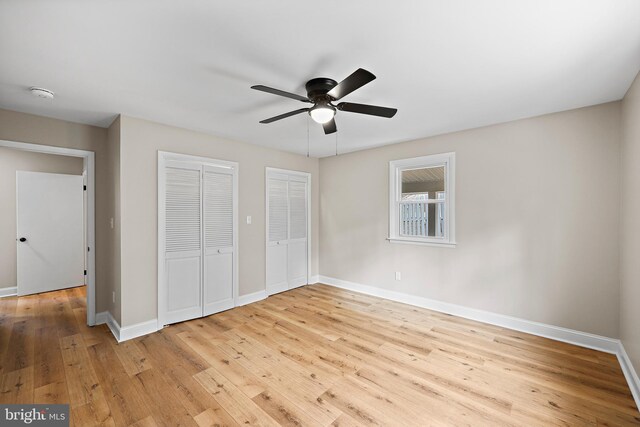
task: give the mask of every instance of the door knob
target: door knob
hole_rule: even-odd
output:
[[[26,242],[28,240],[24,237],[22,237],[18,239],[20,240],[18,241],[22,242]]]

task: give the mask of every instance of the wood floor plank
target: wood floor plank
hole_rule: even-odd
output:
[[[640,415],[615,355],[609,354],[324,285],[311,285],[278,294],[259,302],[200,319],[171,325],[156,333],[118,344],[106,326],[86,327],[86,289],[82,287],[23,297],[0,298],[0,403],[70,403],[72,426],[129,426],[133,427],[250,425],[333,426],[557,426],[640,426]]]
[[[122,343],[118,343],[112,340],[109,341],[115,351],[120,362],[128,374],[128,375],[133,376],[148,369],[152,368],[150,361],[145,356],[135,341],[127,341]]]
[[[35,344],[34,377],[35,379],[34,386],[37,387],[57,382],[65,382],[65,377],[64,364],[55,325],[35,330]]]
[[[66,404],[70,401],[67,388],[67,384],[64,380],[59,382],[55,382],[35,388],[34,393],[34,403],[47,404]]]
[[[240,424],[263,426],[278,426],[279,424],[248,397],[237,388],[218,371],[214,368],[210,368],[195,375],[195,377],[205,389],[209,391],[222,407]]]
[[[18,369],[3,373],[0,379],[0,403],[5,404],[14,404],[26,402],[32,402],[34,398],[34,388],[33,367],[25,367],[27,368]]]
[[[151,415],[151,411],[146,403],[145,399],[140,398],[134,385],[134,381],[127,373],[125,369],[122,365],[110,343],[104,342],[86,348],[88,353],[98,381],[102,385],[102,390],[107,399],[108,404],[113,418],[117,425],[127,425],[132,424]]]

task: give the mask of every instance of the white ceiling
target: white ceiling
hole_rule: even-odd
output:
[[[307,153],[307,115],[303,114],[264,126],[257,121],[304,106],[300,102],[251,90],[252,84],[262,84],[305,95],[304,84],[310,78],[322,76],[341,80],[360,66],[371,71],[379,78],[343,99],[347,101],[395,107],[400,110],[392,120],[338,112],[338,150],[345,152],[621,99],[640,68],[640,0],[430,0],[412,1],[328,0],[322,1],[278,0],[112,0],[1,0],[0,5],[0,107],[107,127],[117,113],[138,117],[298,153]],[[335,154],[336,135],[324,136],[320,125],[310,122],[311,155],[322,156]],[[30,96],[28,86],[41,86],[57,92],[52,102]]]

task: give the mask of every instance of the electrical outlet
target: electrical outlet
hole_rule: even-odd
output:
[[[400,281],[401,279],[401,272],[397,271],[396,273],[395,271],[395,279],[396,281]]]
[[[110,219],[110,228],[113,229],[114,229],[114,219],[112,216]]]
[[[249,225],[253,224],[252,223],[252,218],[251,216],[247,216],[246,219],[246,223]]]
[[[114,290],[112,293],[112,302],[115,303],[116,301],[116,295]]]

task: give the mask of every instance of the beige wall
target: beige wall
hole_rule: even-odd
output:
[[[244,295],[265,289],[265,166],[310,172],[312,176],[312,274],[318,274],[318,160],[248,144],[230,141],[196,132],[123,116],[121,120],[120,175],[121,181],[121,236],[122,248],[121,259],[122,325],[127,326],[157,318],[157,154],[159,150],[239,162],[239,294]],[[251,226],[246,224],[246,215],[251,215],[253,220]]]
[[[104,196],[109,186],[106,165],[106,129],[74,123],[6,110],[0,109],[0,139],[93,151],[95,152],[96,180],[96,312],[107,310],[109,298],[104,289],[108,280],[107,273],[111,267],[103,258],[106,251],[105,243],[109,238],[108,212],[112,210],[108,201]]]
[[[638,307],[640,303],[640,133],[640,73],[624,98],[622,104],[622,128],[623,132],[621,156],[621,261],[620,265],[621,281],[621,305],[620,318],[621,338],[624,346],[636,370],[640,374],[640,311]]]
[[[121,222],[120,207],[120,140],[121,134],[120,117],[118,117],[107,130],[107,187],[105,196],[108,201],[108,206],[110,210],[107,214],[110,228],[112,218],[114,227],[110,230],[106,243],[105,256],[104,260],[110,267],[107,273],[107,280],[105,288],[107,299],[107,309],[120,325],[121,322],[121,239],[120,226]]]
[[[79,175],[83,174],[83,158],[36,153],[0,147],[0,277],[0,288],[13,287],[17,285],[16,274],[17,270],[16,245],[16,171],[28,171]]]
[[[620,106],[617,102],[378,148],[320,160],[320,270],[322,275],[512,316],[612,337],[618,337],[619,297],[618,250]],[[388,234],[388,161],[451,151],[456,151],[456,223],[457,247],[453,249],[390,243],[385,240]],[[394,271],[402,271],[402,281],[394,281]]]

